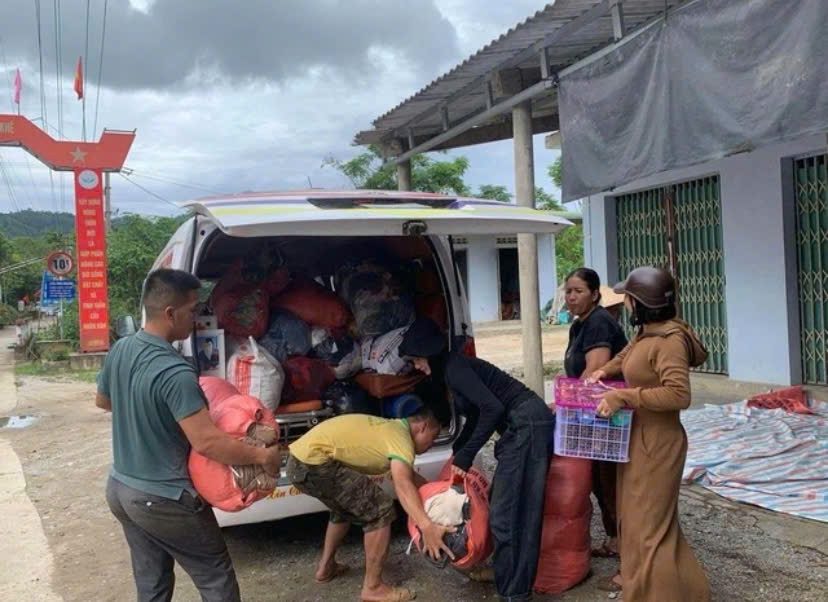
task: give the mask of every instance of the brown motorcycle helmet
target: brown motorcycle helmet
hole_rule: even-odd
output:
[[[628,295],[645,307],[651,309],[657,309],[671,307],[675,302],[675,293],[676,287],[674,278],[667,270],[650,266],[641,266],[630,272],[626,280],[617,284],[613,289],[616,293]]]

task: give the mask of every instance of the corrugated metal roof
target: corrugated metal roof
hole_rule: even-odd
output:
[[[398,137],[410,126],[418,135],[442,131],[441,106],[447,106],[450,123],[458,123],[486,106],[485,81],[492,73],[509,68],[531,69],[540,67],[539,52],[531,51],[532,47],[562,28],[577,26],[576,20],[582,19],[586,24],[547,46],[550,70],[554,72],[572,64],[614,41],[612,20],[608,0],[557,0],[509,30],[493,41],[398,105],[374,120],[374,129],[358,133],[355,140],[357,144],[367,144]],[[686,0],[623,0],[622,6],[626,32],[632,32]],[[557,112],[557,101],[552,90],[549,98],[544,99],[544,113]],[[587,22],[584,16],[601,10],[600,16]]]

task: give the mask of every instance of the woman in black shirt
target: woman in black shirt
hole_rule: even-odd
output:
[[[494,542],[493,576],[498,595],[503,599],[518,601],[531,599],[540,548],[541,526],[548,459],[548,447],[554,427],[554,416],[540,397],[517,380],[486,361],[452,350],[446,360],[446,380],[452,394],[456,411],[465,417],[464,426],[453,446],[453,474],[464,478],[478,452],[496,431],[501,435],[495,446],[495,456],[498,462],[491,485],[489,522]],[[429,359],[442,354],[445,347],[445,337],[434,322],[426,318],[418,318],[407,331],[399,348],[400,355],[410,357],[418,370],[430,375]],[[473,580],[485,580],[486,571],[481,571],[476,575],[469,575]]]
[[[600,278],[594,270],[587,268],[579,268],[568,275],[565,282],[565,298],[568,309],[576,317],[570,328],[569,341],[564,361],[566,374],[569,378],[584,378],[600,368],[626,346],[627,341],[621,326],[608,310],[601,306]],[[598,501],[607,538],[601,546],[593,550],[593,556],[613,557],[618,555],[618,541],[616,507],[616,463],[594,460],[592,490]]]

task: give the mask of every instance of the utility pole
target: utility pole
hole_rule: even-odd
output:
[[[110,172],[104,172],[104,218],[105,232],[108,233],[111,227],[111,207],[110,190],[111,192],[110,183]]]

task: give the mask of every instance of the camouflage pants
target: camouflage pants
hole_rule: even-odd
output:
[[[390,524],[396,517],[393,499],[376,483],[367,476],[334,460],[330,460],[320,465],[308,465],[291,456],[288,461],[286,469],[288,478],[299,491],[318,499],[330,510],[330,523],[348,522],[361,526],[365,532],[372,531]]]

